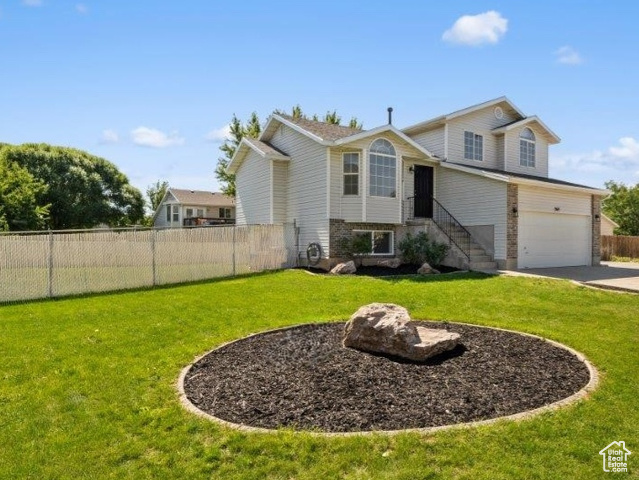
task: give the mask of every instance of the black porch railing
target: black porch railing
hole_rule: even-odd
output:
[[[470,261],[471,241],[471,234],[442,204],[433,197],[431,197],[432,203],[432,220],[444,233],[449,238],[450,242],[456,245]],[[406,218],[411,219],[415,219],[415,202],[423,202],[422,198],[410,197],[405,201],[406,214]]]

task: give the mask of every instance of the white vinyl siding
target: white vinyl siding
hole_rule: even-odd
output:
[[[510,123],[515,120],[519,119],[514,112],[504,106],[504,115],[502,119],[497,119],[494,115],[493,107],[488,107],[472,113],[455,118],[449,121],[448,126],[448,160],[452,162],[473,165],[477,165],[477,161],[465,159],[464,150],[464,132],[467,131],[483,136],[483,162],[481,165],[486,168],[499,169],[497,141],[498,137],[493,134],[491,130]]]
[[[271,200],[270,196],[271,192],[270,185],[270,161],[263,158],[255,152],[250,151],[236,173],[236,188],[238,193],[236,197],[236,206],[237,224],[266,224],[271,222],[270,211]]]
[[[446,155],[445,148],[445,130],[443,126],[430,130],[416,134],[411,137],[414,141],[425,148],[433,154],[443,159]]]
[[[473,226],[494,225],[494,260],[506,260],[507,211],[507,184],[501,181],[489,179],[439,166],[435,171],[436,195],[437,200],[464,226]]]
[[[281,126],[269,141],[273,146],[291,157],[288,167],[288,185],[286,203],[286,222],[291,223],[295,220],[300,230],[299,243],[301,251],[305,252],[309,243],[317,242],[321,244],[324,256],[328,255],[329,233],[329,224],[327,216],[327,160],[326,147],[319,144],[286,126]],[[331,165],[331,176],[334,170]],[[269,178],[268,173],[265,178]]]
[[[273,175],[273,214],[272,223],[286,223],[287,192],[288,168],[288,162],[274,161],[272,163]]]
[[[548,177],[548,143],[541,131],[532,126],[529,127],[515,128],[509,131],[505,134],[506,150],[505,154],[506,170],[515,173],[521,173],[540,176],[541,177]],[[524,128],[530,128],[535,136],[535,167],[522,166],[520,163],[520,134]]]
[[[531,211],[547,213],[586,215],[591,215],[591,196],[585,193],[569,192],[547,188],[543,188],[520,185],[518,191],[519,211]]]

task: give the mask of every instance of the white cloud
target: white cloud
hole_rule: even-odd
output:
[[[639,175],[639,141],[632,137],[624,137],[619,139],[618,144],[610,147],[606,150],[597,150],[587,153],[568,154],[558,157],[551,158],[550,165],[554,172],[559,172],[558,178],[570,177],[571,179],[588,178],[589,182],[581,180],[581,183],[593,183],[595,180],[602,184],[607,180],[612,179],[619,181],[631,182],[632,177],[636,179]]]
[[[141,126],[131,131],[131,136],[134,143],[141,146],[145,146],[155,148],[163,148],[173,146],[183,145],[185,143],[185,139],[179,136],[178,132],[174,131],[167,134],[159,130]]]
[[[206,140],[215,143],[222,143],[226,140],[231,138],[230,125],[227,125],[221,128],[212,130],[205,135]]]
[[[118,143],[119,141],[119,136],[117,132],[111,129],[107,129],[103,130],[102,135],[100,139],[100,143],[103,144],[111,144]]]
[[[484,44],[496,44],[507,31],[508,20],[501,16],[499,12],[493,11],[490,11],[475,15],[465,15],[456,20],[452,27],[444,32],[442,39],[447,42],[460,45],[477,46]]]
[[[77,3],[75,6],[76,11],[81,14],[85,14],[88,13],[88,8],[85,4],[81,3]]]
[[[571,46],[563,46],[554,52],[557,62],[562,64],[571,65],[577,65],[583,63],[583,59],[579,53]]]
[[[42,4],[42,0],[22,0],[22,4],[26,6],[33,7],[41,6]]]

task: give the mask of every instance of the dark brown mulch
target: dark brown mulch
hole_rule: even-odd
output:
[[[358,266],[355,275],[363,276],[380,277],[404,275],[416,275],[420,265],[407,264],[403,264],[398,267],[394,268],[379,266]],[[460,270],[453,267],[441,266],[437,266],[436,268],[441,273],[452,273]],[[318,274],[330,274],[326,271],[321,269],[310,267],[299,267],[305,270]]]
[[[570,396],[589,383],[588,368],[571,353],[537,338],[491,329],[458,324],[426,322],[430,328],[445,328],[462,334],[463,346],[450,353],[421,364],[410,363],[357,351],[340,345],[344,323],[310,324],[279,331],[268,332],[223,346],[200,359],[185,376],[184,389],[191,402],[200,409],[226,421],[263,428],[290,426],[300,429],[315,429],[330,432],[389,430],[438,426],[493,418],[530,410]]]

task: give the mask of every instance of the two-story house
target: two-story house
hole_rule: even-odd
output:
[[[390,123],[370,130],[360,130],[274,113],[268,120],[259,139],[243,139],[229,165],[229,171],[236,174],[237,224],[295,222],[299,230],[299,256],[304,260],[309,244],[320,245],[322,266],[327,268],[343,259],[343,239],[356,235],[371,235],[371,257],[397,256],[397,242],[406,232],[424,230],[452,245],[448,263],[473,268],[517,268],[598,264],[599,260],[600,202],[606,191],[548,178],[548,147],[560,141],[559,137],[536,116],[526,116],[504,96],[496,99],[423,122],[400,130]]]

